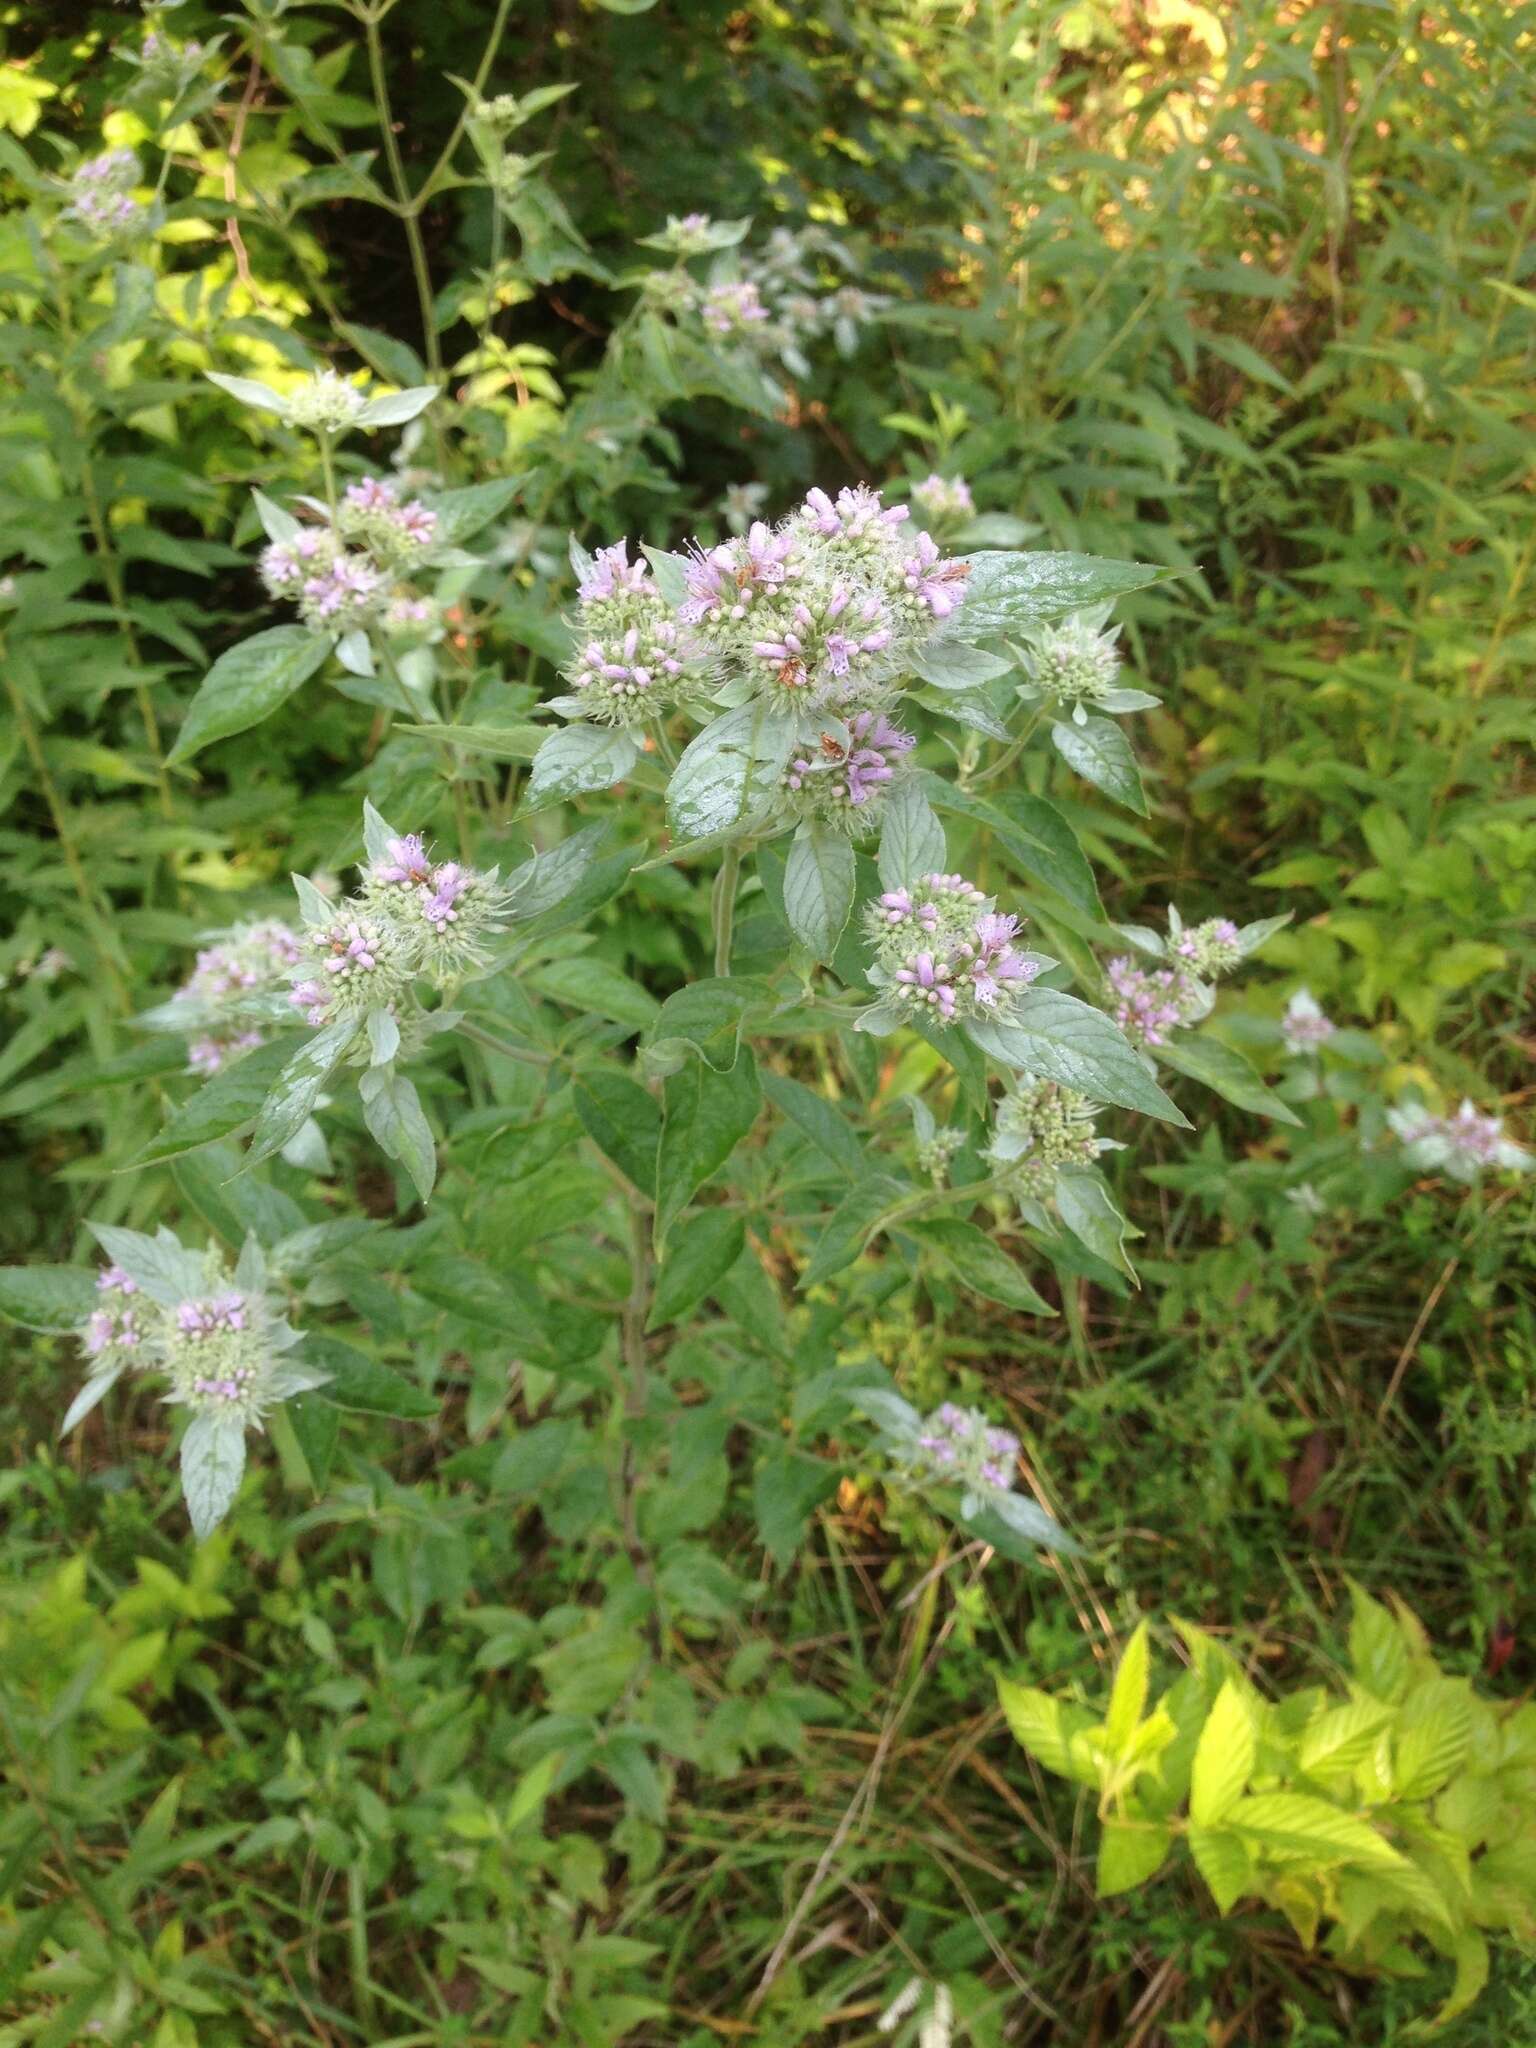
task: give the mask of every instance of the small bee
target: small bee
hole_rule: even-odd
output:
[[[830,733],[823,733],[820,737],[820,748],[824,757],[831,762],[841,762],[846,756],[847,748]]]
[[[807,680],[807,673],[803,662],[791,657],[780,664],[776,672],[776,680],[781,686],[791,689],[803,688]]]

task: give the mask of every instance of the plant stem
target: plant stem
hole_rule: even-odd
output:
[[[741,847],[734,843],[726,849],[713,889],[712,908],[714,931],[714,972],[717,977],[729,976],[736,898],[741,861]]]
[[[519,1047],[487,1031],[467,1019],[458,1025],[457,1030],[470,1040],[499,1055],[526,1064],[547,1068],[554,1064],[554,1056],[529,1047]]]
[[[386,159],[399,204],[400,217],[404,226],[419,305],[427,367],[432,381],[441,383],[443,367],[435,316],[434,294],[419,222],[419,213],[423,195],[412,195],[395,135],[379,28],[382,15],[376,8],[368,8],[359,15],[364,27],[370,74]]]

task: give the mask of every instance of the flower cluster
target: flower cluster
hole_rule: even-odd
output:
[[[166,1230],[153,1240],[131,1231],[102,1229],[98,1234],[118,1252],[97,1275],[98,1305],[77,1334],[90,1365],[88,1386],[98,1398],[125,1370],[163,1374],[169,1383],[168,1401],[258,1426],[267,1409],[289,1394],[320,1384],[321,1376],[288,1358],[300,1341],[266,1291],[265,1266],[254,1244],[247,1245],[233,1274],[218,1251],[189,1252]],[[77,1401],[74,1419],[87,1410]]]
[[[156,29],[147,29],[137,53],[125,50],[128,60],[138,66],[140,71],[139,90],[174,98],[202,71],[211,54],[211,47],[193,38],[179,45]]]
[[[791,761],[784,781],[790,809],[796,816],[831,821],[853,833],[863,833],[895,773],[897,765],[916,743],[915,735],[897,726],[881,712],[867,710],[854,713],[845,723],[834,720],[819,734],[816,746]]]
[[[283,403],[284,416],[289,424],[323,435],[338,434],[355,423],[367,404],[366,393],[332,369],[327,368],[312,374],[288,393]]]
[[[1150,1048],[1166,1044],[1173,1030],[1197,1021],[1204,1005],[1204,992],[1194,978],[1181,968],[1146,968],[1127,955],[1110,959],[1106,969],[1106,991],[1111,1003],[1113,1019],[1132,1044]]]
[[[1235,968],[1244,957],[1238,926],[1229,918],[1217,917],[1193,927],[1186,927],[1170,937],[1169,950],[1172,957],[1201,978],[1214,978]]]
[[[1159,700],[1148,693],[1120,685],[1119,625],[1107,629],[1112,607],[1106,603],[1049,623],[1036,624],[1023,630],[1020,646],[1027,680],[1017,691],[1026,702],[1044,702],[1080,725],[1087,723],[1089,709],[1119,713],[1156,707]]]
[[[241,924],[217,935],[197,953],[192,973],[161,1010],[151,1013],[151,1022],[188,1035],[188,1069],[207,1077],[265,1040],[257,1023],[273,1013],[272,998],[284,989],[289,972],[301,956],[300,940],[290,927],[275,919]]]
[[[929,535],[909,529],[907,507],[884,507],[878,491],[861,486],[842,490],[835,500],[816,488],[793,514],[773,528],[755,521],[745,534],[711,548],[692,550],[681,618],[696,630],[703,645],[756,693],[776,701],[844,710],[885,708],[895,679],[919,644],[959,605],[969,565],[945,559]]]
[[[402,499],[399,488],[392,480],[369,476],[347,487],[336,512],[335,527],[343,541],[359,544],[381,562],[394,569],[414,563],[434,543],[438,526],[437,514],[418,498]]]
[[[141,165],[135,153],[129,148],[114,148],[80,164],[68,182],[68,201],[63,214],[99,236],[118,236],[135,233],[148,223],[150,208],[133,196],[133,188],[141,181]]]
[[[1294,992],[1288,1002],[1281,1021],[1282,1038],[1285,1051],[1294,1056],[1313,1053],[1334,1035],[1336,1026],[1305,987]]]
[[[749,280],[726,280],[706,287],[700,302],[700,317],[705,328],[713,335],[727,339],[738,338],[749,333],[755,327],[770,320],[769,309],[763,304],[757,285]]]
[[[363,870],[362,887],[335,912],[309,924],[289,1002],[313,1028],[348,1021],[360,1027],[372,1011],[395,1015],[412,982],[423,976],[439,989],[486,964],[488,940],[500,929],[505,895],[497,872],[478,870],[453,861],[436,861],[420,835],[393,835],[386,830]]]
[[[1454,1113],[1445,1117],[1432,1114],[1420,1103],[1410,1103],[1388,1110],[1388,1124],[1404,1146],[1407,1159],[1416,1167],[1440,1170],[1469,1185],[1489,1170],[1524,1172],[1536,1165],[1536,1155],[1505,1137],[1503,1119],[1479,1112],[1469,1099],[1464,1099]]]
[[[1009,1491],[1013,1484],[1020,1441],[1010,1432],[990,1425],[980,1412],[946,1401],[924,1418],[917,1445],[934,1478],[962,1485],[968,1491]]]
[[[947,479],[935,472],[916,482],[911,487],[911,501],[923,518],[937,527],[959,525],[974,515],[975,509],[972,493],[964,478]]]
[[[296,604],[301,620],[315,632],[348,632],[376,617],[389,595],[384,571],[368,555],[347,552],[331,529],[303,528],[292,540],[269,544],[260,558],[259,571],[269,595],[289,598]]]
[[[1047,1201],[1062,1168],[1093,1166],[1101,1150],[1111,1148],[1113,1141],[1099,1139],[1094,1126],[1099,1107],[1078,1092],[1049,1080],[1020,1077],[998,1104],[994,1137],[988,1157],[1012,1169],[1018,1190],[1037,1201]]]
[[[958,874],[925,875],[911,888],[884,892],[865,913],[875,956],[870,978],[882,993],[881,1009],[893,1011],[898,1021],[916,1016],[938,1026],[976,1017],[1003,1017],[1041,970],[1041,960],[1015,947],[1019,919],[996,911],[994,901]]]
[[[599,549],[579,584],[575,651],[564,672],[576,695],[566,708],[597,723],[633,725],[657,718],[684,698],[703,680],[703,655],[694,635],[687,630],[686,608],[673,615],[646,561],[630,561],[626,541]]]

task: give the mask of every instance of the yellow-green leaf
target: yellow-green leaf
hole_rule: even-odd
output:
[[[1229,1679],[1224,1682],[1203,1727],[1194,1756],[1191,1780],[1190,1812],[1192,1821],[1203,1828],[1213,1826],[1227,1815],[1241,1795],[1252,1772],[1256,1756],[1257,1735],[1252,1708],[1240,1683]]]
[[[1211,1892],[1220,1912],[1225,1915],[1253,1882],[1253,1868],[1250,1853],[1243,1838],[1226,1828],[1207,1828],[1192,1824],[1186,1838],[1197,1868]]]
[[[1238,1800],[1225,1816],[1226,1824],[1241,1831],[1250,1845],[1276,1860],[1312,1861],[1320,1865],[1344,1863],[1384,1869],[1405,1867],[1405,1860],[1364,1817],[1309,1795],[1277,1792],[1254,1795]]]
[[[1126,1646],[1115,1675],[1106,1718],[1106,1744],[1112,1755],[1119,1756],[1127,1749],[1131,1738],[1142,1717],[1148,1692],[1150,1661],[1149,1630],[1144,1620],[1139,1624]]]
[[[1164,1860],[1172,1839],[1171,1831],[1165,1824],[1133,1820],[1111,1821],[1104,1824],[1099,1851],[1096,1877],[1098,1896],[1105,1898],[1130,1890],[1152,1876]]]

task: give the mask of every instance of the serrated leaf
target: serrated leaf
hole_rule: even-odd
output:
[[[321,667],[331,650],[331,639],[294,624],[270,628],[234,645],[214,663],[193,699],[169,759],[173,764],[187,759],[210,744],[256,725],[277,709]]]
[[[1062,992],[1036,989],[1021,997],[1009,1021],[975,1020],[965,1027],[979,1049],[1013,1070],[1056,1081],[1098,1102],[1132,1109],[1189,1129],[1188,1121],[1158,1086],[1135,1051],[1107,1015]]]
[[[1110,1819],[1103,1824],[1096,1867],[1096,1892],[1101,1899],[1116,1896],[1134,1888],[1154,1875],[1163,1862],[1172,1843],[1172,1829],[1160,1822]]]
[[[882,887],[889,891],[909,887],[922,875],[944,871],[947,855],[944,831],[917,779],[908,777],[899,781],[885,805],[877,863]]]
[[[764,820],[777,798],[795,741],[795,718],[756,701],[725,713],[697,734],[685,750],[669,782],[666,795],[668,822],[675,835],[685,841],[749,832]]]
[[[1213,1827],[1224,1820],[1239,1799],[1252,1774],[1257,1754],[1257,1731],[1251,1704],[1242,1686],[1229,1679],[1223,1682],[1202,1728],[1193,1759],[1190,1796],[1190,1820],[1202,1827]]]
[[[275,1153],[293,1137],[309,1117],[329,1075],[357,1032],[355,1019],[339,1020],[321,1029],[290,1056],[274,1082],[259,1112],[246,1164],[253,1165]]]
[[[1211,1892],[1221,1914],[1225,1916],[1253,1883],[1252,1858],[1242,1837],[1227,1829],[1190,1825],[1186,1839],[1196,1866]]]
[[[210,371],[204,373],[208,380],[236,399],[241,404],[281,415],[287,411],[287,400],[259,380]]]
[[[829,960],[834,953],[850,915],[856,888],[856,865],[853,847],[844,835],[811,821],[800,823],[790,847],[783,878],[783,897],[785,916],[795,937],[819,960]]]
[[[1150,1638],[1148,1625],[1145,1620],[1139,1623],[1128,1642],[1117,1666],[1106,1715],[1105,1743],[1112,1755],[1119,1758],[1125,1752],[1145,1710],[1150,1674]]]
[[[1390,1709],[1375,1700],[1362,1699],[1322,1710],[1308,1725],[1301,1738],[1298,1760],[1301,1771],[1310,1774],[1352,1771],[1370,1752],[1380,1731],[1391,1717]]]
[[[1098,1772],[1086,1767],[1073,1741],[1095,1725],[1091,1713],[1042,1691],[1005,1679],[998,1679],[998,1697],[1010,1729],[1022,1747],[1049,1771],[1080,1783],[1096,1784]]]
[[[684,1220],[672,1233],[665,1262],[658,1273],[647,1330],[677,1322],[733,1268],[745,1244],[745,1224],[740,1214],[720,1208],[707,1208]]]
[[[965,558],[970,565],[965,598],[946,624],[950,634],[961,639],[981,640],[1113,598],[1163,579],[1169,572],[1161,567],[1069,552],[1008,552],[980,551]]]
[[[405,1167],[421,1201],[425,1203],[431,1195],[436,1175],[436,1144],[413,1083],[392,1066],[373,1066],[360,1077],[359,1090],[366,1127],[388,1156],[399,1161]]]
[[[743,1045],[732,1067],[720,1072],[703,1058],[689,1058],[664,1080],[662,1133],[657,1157],[656,1243],[659,1251],[665,1246],[670,1226],[711,1176],[722,1167],[755,1122],[763,1101],[752,1050]]]
[[[135,1168],[158,1163],[236,1133],[253,1122],[295,1048],[290,1036],[260,1045],[214,1074],[200,1089],[174,1110],[159,1132],[131,1162]]]
[[[615,1163],[636,1188],[647,1197],[654,1196],[657,1156],[661,1130],[661,1106],[654,1094],[626,1075],[606,1068],[594,1068],[577,1077],[573,1090],[576,1111],[585,1131],[602,1152]]]
[[[916,675],[932,687],[946,691],[971,691],[1007,673],[1015,664],[1011,657],[994,654],[949,635],[937,635],[921,645],[911,658],[911,666]]]
[[[94,1275],[89,1269],[58,1265],[18,1265],[0,1267],[0,1317],[30,1330],[52,1333],[70,1332],[84,1323],[99,1302]]]
[[[1102,1175],[1089,1168],[1067,1168],[1058,1172],[1054,1187],[1055,1206],[1063,1226],[1097,1257],[1126,1274],[1134,1284],[1140,1285],[1125,1247],[1128,1238],[1137,1234],[1120,1212]]]
[[[92,1374],[79,1389],[71,1402],[59,1427],[60,1438],[67,1435],[102,1401],[128,1369],[126,1360],[111,1367],[105,1372]]]
[[[1223,1824],[1240,1832],[1249,1845],[1273,1858],[1299,1860],[1321,1864],[1345,1863],[1367,1868],[1396,1868],[1404,1862],[1398,1851],[1363,1817],[1305,1793],[1269,1792],[1239,1798],[1226,1812]]]
[[[978,1226],[958,1218],[934,1218],[908,1226],[922,1245],[936,1253],[944,1266],[966,1285],[985,1297],[1030,1314],[1053,1316],[1058,1312],[1039,1294],[1013,1259]]]
[[[623,729],[587,724],[575,724],[551,733],[542,743],[534,757],[523,806],[530,811],[584,792],[610,788],[628,775],[641,755],[637,741]]]
[[[1134,753],[1120,726],[1113,719],[1088,717],[1082,724],[1058,720],[1051,725],[1051,739],[1057,751],[1078,775],[1114,800],[1143,816],[1147,815],[1147,803]]]

